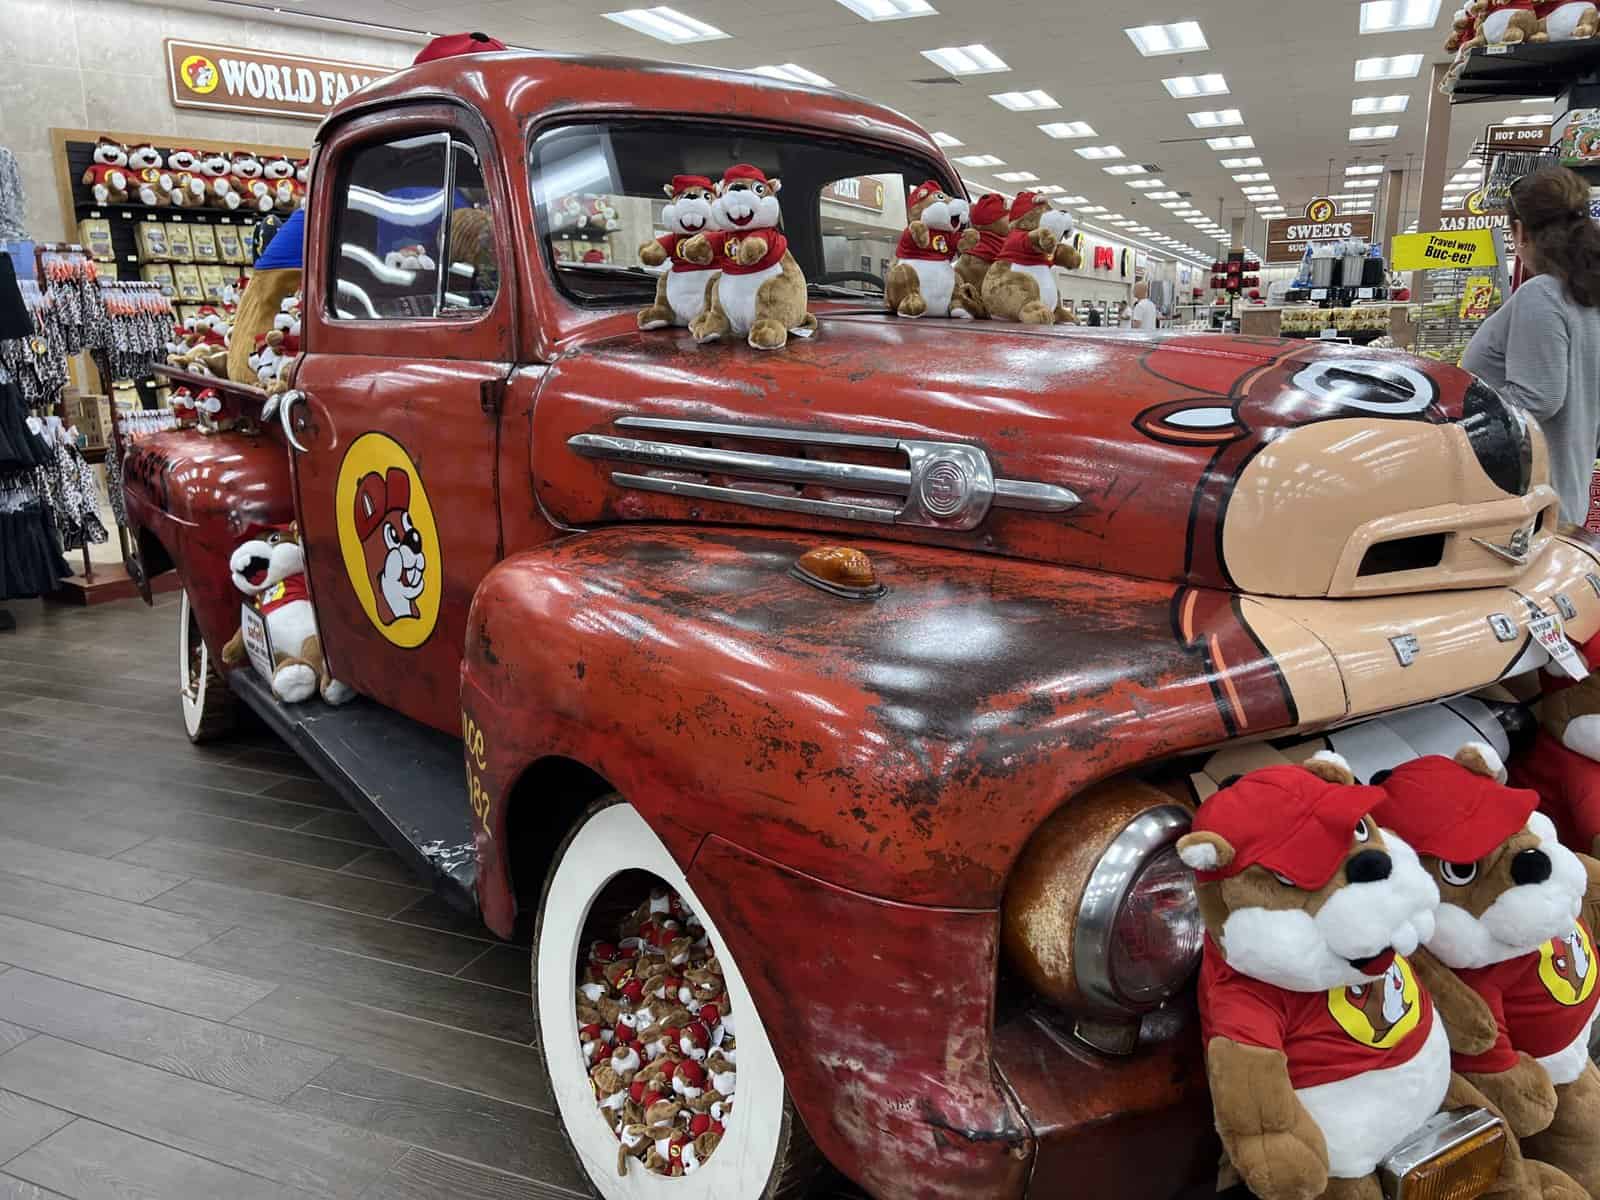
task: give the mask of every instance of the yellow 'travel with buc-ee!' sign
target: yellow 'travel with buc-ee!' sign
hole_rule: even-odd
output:
[[[1489,228],[1449,233],[1431,232],[1397,235],[1393,238],[1390,268],[1397,271],[1408,271],[1447,268],[1490,267],[1498,265],[1493,240],[1498,232]]]

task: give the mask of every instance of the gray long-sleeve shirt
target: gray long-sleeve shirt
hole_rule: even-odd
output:
[[[1558,276],[1541,275],[1524,283],[1501,308],[1484,322],[1467,347],[1461,365],[1495,388],[1502,397],[1537,418],[1549,442],[1552,482],[1560,496],[1563,520],[1582,524],[1588,514],[1590,481],[1594,471],[1600,437],[1600,308],[1579,307],[1567,294]]]

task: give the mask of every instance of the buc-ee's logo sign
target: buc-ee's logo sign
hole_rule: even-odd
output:
[[[213,59],[203,55],[193,54],[184,58],[180,65],[180,75],[191,91],[201,95],[207,95],[215,91],[220,81],[220,74]]]

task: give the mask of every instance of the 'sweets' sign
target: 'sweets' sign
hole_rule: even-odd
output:
[[[165,43],[171,97],[175,106],[320,120],[341,100],[368,83],[390,74],[393,68],[169,39]]]
[[[1318,197],[1309,202],[1303,216],[1276,219],[1269,221],[1265,262],[1269,264],[1299,264],[1308,243],[1358,238],[1371,241],[1373,228],[1372,214],[1339,214],[1336,204],[1328,198]]]

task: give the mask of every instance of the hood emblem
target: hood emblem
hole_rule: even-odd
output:
[[[1503,560],[1518,566],[1527,565],[1534,529],[1530,526],[1517,529],[1504,546],[1476,536],[1470,538],[1473,542]]]
[[[1401,667],[1409,667],[1414,662],[1421,651],[1420,640],[1414,635],[1409,633],[1394,636],[1389,639],[1392,648]]]
[[[1509,616],[1503,613],[1493,613],[1488,616],[1487,620],[1497,639],[1502,642],[1508,642],[1516,640],[1518,635],[1517,628]]]

